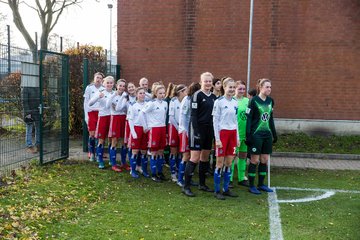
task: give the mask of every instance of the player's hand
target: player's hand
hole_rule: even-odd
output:
[[[251,147],[252,143],[250,138],[246,138],[245,143],[248,147]]]
[[[241,146],[241,142],[238,138],[237,140],[237,147],[240,147]]]
[[[217,140],[216,143],[216,147],[218,148],[222,148],[223,146],[222,147],[222,142],[219,140]]]
[[[104,97],[104,93],[102,92],[100,92],[99,95],[100,98],[103,98]]]
[[[137,134],[135,132],[133,135],[132,133],[132,138],[135,139],[137,139]]]

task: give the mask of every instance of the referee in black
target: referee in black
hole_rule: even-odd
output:
[[[198,162],[199,164],[199,190],[207,192],[214,192],[205,183],[206,176],[209,166],[209,155],[211,151],[214,137],[212,112],[214,103],[217,97],[211,92],[213,76],[210,72],[201,73],[200,80],[201,89],[194,93],[190,101],[191,114],[189,132],[190,160],[186,166],[185,171],[185,183],[182,192],[187,196],[191,197],[195,196],[190,189],[192,176]]]

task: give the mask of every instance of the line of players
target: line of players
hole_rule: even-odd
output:
[[[182,192],[187,196],[191,197],[195,196],[190,189],[193,174],[196,167],[199,162],[199,190],[207,192],[214,192],[217,199],[224,200],[225,196],[238,197],[229,190],[233,176],[235,162],[233,157],[237,156],[238,180],[241,185],[248,186],[251,193],[260,194],[260,190],[268,192],[273,191],[264,184],[267,159],[271,152],[272,140],[263,142],[263,137],[253,136],[259,129],[265,130],[270,129],[271,133],[270,137],[276,140],[276,132],[273,124],[272,111],[273,101],[269,96],[271,92],[271,82],[267,79],[260,79],[258,83],[259,98],[267,100],[268,108],[265,112],[268,117],[263,125],[257,120],[247,120],[246,116],[252,116],[254,112],[259,113],[258,105],[248,104],[249,99],[244,96],[246,87],[244,82],[236,81],[229,77],[221,79],[215,79],[211,73],[207,72],[200,75],[200,83],[193,83],[188,87],[182,84],[176,86],[169,84],[167,90],[161,82],[157,82],[152,85],[152,95],[148,89],[148,80],[144,78],[140,79],[138,88],[132,83],[128,83],[123,79],[116,81],[116,91],[113,90],[115,83],[114,78],[110,76],[105,77],[100,73],[95,73],[94,82],[87,87],[84,94],[84,109],[89,132],[89,157],[92,162],[97,159],[100,169],[105,168],[103,157],[105,139],[109,138],[109,160],[112,170],[119,172],[129,170],[132,178],[138,178],[140,174],[157,182],[166,180],[163,170],[164,161],[164,150],[166,146],[170,146],[170,154],[169,163],[172,180],[182,187]],[[211,150],[214,146],[215,137],[216,163],[213,167],[214,179],[214,191],[205,184],[206,175],[209,170],[209,157]],[[249,171],[249,183],[245,176],[246,166],[247,144],[252,150]],[[254,182],[256,170],[259,160],[259,185],[255,187]],[[117,164],[116,157],[118,141],[120,144],[120,153],[121,165]],[[148,160],[150,156],[150,175],[148,171]],[[128,153],[130,166],[127,164],[126,157]],[[221,177],[223,177],[223,187],[221,192]],[[263,111],[260,118],[264,118]],[[268,140],[268,135],[264,137]]]

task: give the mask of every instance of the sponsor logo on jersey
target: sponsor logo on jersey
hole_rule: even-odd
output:
[[[192,103],[192,107],[193,109],[197,109],[197,103]]]
[[[207,99],[203,99],[202,102],[205,102],[206,100]]]
[[[270,116],[269,113],[266,112],[261,115],[261,120],[265,122],[268,121]]]

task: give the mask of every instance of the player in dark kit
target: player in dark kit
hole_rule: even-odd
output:
[[[272,192],[273,190],[263,183],[267,172],[267,164],[269,157],[272,152],[272,144],[278,141],[273,118],[273,111],[274,103],[273,99],[269,96],[271,92],[271,81],[268,79],[259,79],[257,85],[258,95],[252,98],[249,104],[247,111],[246,139],[246,143],[250,149],[251,158],[248,170],[249,184],[249,191],[254,194],[261,194],[259,190],[267,192]],[[256,167],[259,162],[258,172],[259,176],[258,188],[255,187],[254,182],[256,174]]]
[[[192,175],[197,164],[199,161],[199,190],[207,192],[213,192],[205,183],[206,173],[209,167],[209,155],[211,151],[214,137],[212,113],[214,102],[216,100],[216,96],[211,92],[213,76],[211,73],[207,72],[201,74],[200,80],[201,88],[199,91],[195,92],[191,98],[190,107],[191,111],[189,134],[190,160],[186,166],[185,173],[185,180],[183,189],[183,193],[188,196],[193,197],[194,195],[190,189]]]

